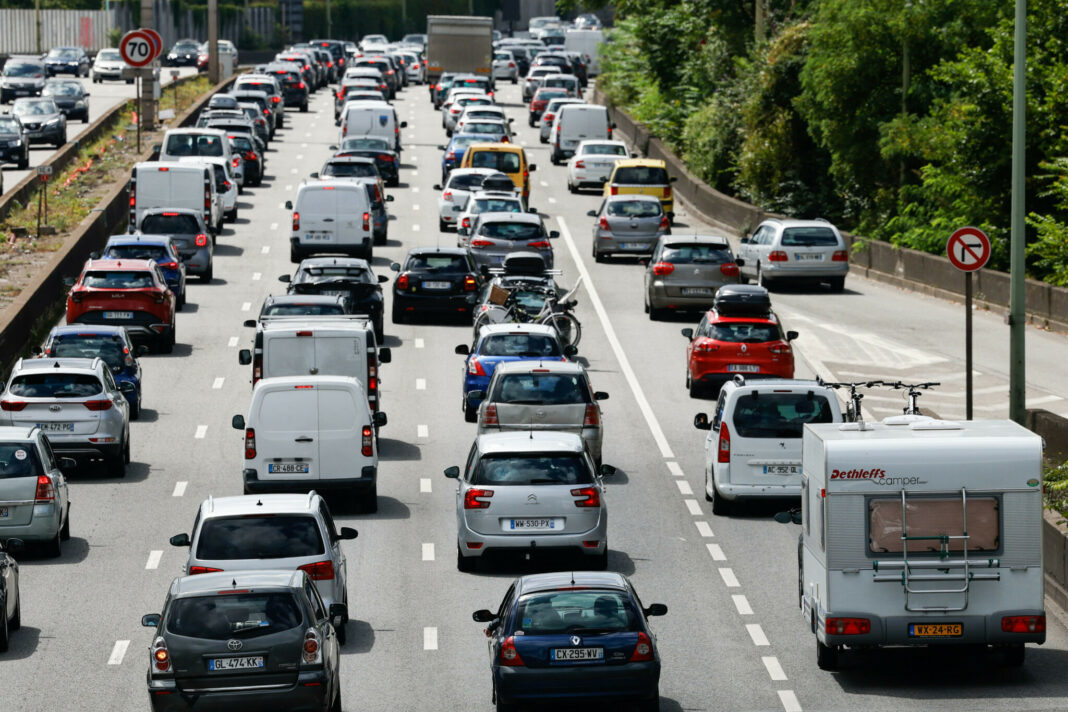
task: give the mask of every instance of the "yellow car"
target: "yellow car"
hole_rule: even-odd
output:
[[[516,186],[521,192],[524,199],[529,198],[530,184],[529,174],[536,170],[536,165],[529,163],[524,149],[517,145],[509,143],[479,143],[470,145],[465,151],[461,167],[466,168],[488,168],[497,170],[508,175]]]
[[[631,194],[638,194],[654,196],[660,200],[664,212],[672,223],[674,218],[673,203],[673,193],[671,185],[677,178],[668,176],[665,161],[649,159],[625,159],[616,161],[613,171],[604,185],[603,196]]]

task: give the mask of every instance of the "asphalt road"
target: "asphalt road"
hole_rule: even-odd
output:
[[[67,141],[74,141],[87,129],[90,124],[116,105],[136,96],[136,84],[127,84],[123,81],[105,81],[99,84],[93,84],[90,78],[76,78],[90,94],[89,101],[89,118],[87,122],[67,120]],[[13,163],[2,165],[4,191],[12,189],[39,165],[51,158],[56,150],[51,144],[36,144],[30,147],[30,170],[18,170]],[[161,73],[161,86],[168,86],[171,82],[171,68],[162,68]],[[165,92],[159,105],[161,109],[173,108],[170,95]],[[177,68],[181,76],[195,74],[195,68]],[[72,79],[71,75],[56,75],[56,79]],[[1,109],[6,112],[10,110],[10,104]]]
[[[537,166],[531,201],[561,233],[555,258],[568,286],[583,276],[577,313],[584,326],[581,349],[595,388],[611,393],[605,409],[605,461],[620,469],[608,482],[610,567],[631,576],[645,603],[666,602],[669,614],[652,622],[663,659],[661,710],[1061,710],[1068,700],[1068,633],[1052,607],[1047,645],[1030,648],[1024,668],[1009,671],[969,650],[895,650],[852,655],[840,673],[817,669],[814,640],[796,609],[796,526],[776,524],[770,516],[782,506],[773,502],[730,518],[713,517],[702,495],[703,433],[692,429],[692,415],[712,404],[689,399],[683,381],[684,328],[692,319],[651,323],[642,310],[641,268],[633,263],[595,264],[588,250],[589,217],[599,198],[567,194],[563,168],[553,167],[518,101],[518,90],[508,85],[500,92]],[[24,557],[22,565],[23,625],[1,661],[0,710],[145,710],[144,680],[152,631],[139,626],[141,614],[159,611],[168,585],[188,552],[168,546],[170,535],[189,531],[197,506],[207,497],[240,494],[241,434],[230,428],[230,415],[245,412],[250,394],[249,369],[238,364],[237,351],[252,339],[243,326],[267,294],[285,291],[276,276],[291,272],[287,247],[289,213],[283,207],[303,177],[318,170],[336,136],[329,95],[319,92],[308,114],[291,113],[269,156],[272,175],[240,198],[238,222],[219,236],[213,285],[191,284],[173,355],[145,357],[145,411],[132,426],[132,461],[126,480],[78,475],[72,479],[72,536],[59,560]],[[378,514],[337,516],[361,536],[344,544],[349,561],[351,616],[342,665],[344,709],[422,711],[489,710],[491,689],[483,628],[469,619],[473,609],[496,607],[511,578],[530,569],[521,566],[463,575],[455,569],[454,484],[443,478],[442,468],[463,462],[476,428],[463,422],[460,405],[462,359],[452,348],[470,339],[469,326],[387,325],[385,344],[393,348],[394,362],[382,368],[383,409],[390,415],[382,436]],[[772,295],[788,327],[801,330],[799,378],[822,368],[845,379],[847,372],[943,378],[947,385],[926,402],[951,414],[958,383],[948,379],[960,358],[952,343],[961,307],[850,277],[845,295],[797,290]],[[436,194],[443,131],[422,87],[413,87],[395,102],[402,120],[406,120],[404,164],[386,248],[376,248],[375,267],[382,274],[413,245],[455,244],[455,234],[437,231]],[[977,315],[977,370],[1003,380],[1003,328],[993,316]],[[1029,350],[1036,379],[1064,353],[1064,337],[1034,332]],[[1050,377],[1033,397],[1068,396],[1063,379]],[[708,230],[682,208],[676,230]],[[994,406],[1000,396],[990,392],[981,403]]]

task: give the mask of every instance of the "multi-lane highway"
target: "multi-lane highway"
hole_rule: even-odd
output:
[[[816,667],[815,642],[796,609],[796,526],[774,523],[772,504],[729,518],[713,517],[703,495],[703,434],[692,427],[692,415],[712,404],[689,399],[684,386],[684,320],[651,323],[642,311],[642,267],[627,262],[595,263],[589,253],[589,217],[599,197],[567,193],[563,167],[553,167],[526,118],[516,87],[499,92],[536,164],[531,202],[561,236],[554,247],[563,285],[583,277],[577,313],[584,326],[580,352],[596,389],[605,391],[605,461],[620,469],[608,482],[610,567],[631,577],[645,602],[666,602],[669,614],[652,622],[663,659],[661,710],[1064,710],[1068,696],[1068,633],[1052,603],[1047,644],[1029,650],[1025,667],[1011,671],[969,649],[894,650],[850,656],[842,671],[827,674]],[[23,626],[0,661],[0,710],[143,710],[151,630],[140,627],[141,614],[159,611],[169,582],[180,570],[188,550],[169,547],[169,536],[190,530],[197,505],[208,496],[241,494],[241,434],[230,428],[230,415],[245,412],[250,394],[249,370],[236,359],[253,334],[242,326],[268,294],[285,291],[277,276],[292,271],[287,248],[290,214],[283,208],[302,178],[319,169],[336,137],[329,94],[320,91],[309,114],[291,113],[267,161],[274,174],[240,198],[241,220],[219,235],[213,284],[191,284],[173,355],[145,357],[145,411],[131,429],[133,463],[125,480],[73,476],[71,537],[60,559],[22,557]],[[485,636],[469,614],[478,608],[495,608],[518,567],[463,575],[455,567],[454,483],[442,476],[443,467],[462,463],[475,432],[460,411],[461,359],[452,349],[470,338],[469,327],[385,324],[394,362],[382,368],[383,407],[390,421],[382,431],[378,513],[370,515],[339,514],[339,523],[359,529],[359,539],[347,542],[351,620],[341,660],[345,710],[491,710]],[[852,277],[844,294],[796,290],[772,294],[787,327],[801,331],[798,376],[877,377],[943,381],[945,388],[924,397],[924,404],[949,417],[962,413],[960,307]],[[423,87],[413,87],[397,98],[398,117],[407,121],[404,161],[386,248],[376,249],[374,267],[381,275],[413,245],[455,244],[455,233],[438,233],[435,192],[444,133]],[[978,413],[1004,415],[1006,333],[997,315],[977,314]],[[1065,338],[1035,331],[1030,336],[1031,399],[1068,413],[1068,385],[1056,376]],[[682,207],[675,232],[710,230]],[[876,414],[889,414],[897,404],[868,397]]]

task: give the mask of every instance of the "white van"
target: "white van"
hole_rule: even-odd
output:
[[[549,141],[552,150],[551,157],[553,164],[557,165],[573,155],[575,150],[581,141],[590,140],[611,140],[613,127],[609,119],[606,106],[583,104],[574,105],[569,104],[561,107],[557,113],[549,137]]]
[[[604,36],[602,30],[583,30],[573,29],[566,32],[564,42],[564,50],[570,52],[577,52],[582,54],[587,66],[588,76],[593,77],[600,73],[599,57],[600,47],[604,40]]]
[[[130,200],[130,212],[129,217],[131,230],[138,230],[145,211],[151,209],[190,209],[200,211],[209,229],[214,235],[221,228],[222,220],[221,202],[215,190],[215,184],[212,168],[202,162],[191,164],[174,161],[136,163],[133,167],[129,184]]]
[[[386,102],[366,101],[350,101],[343,106],[340,114],[341,120],[338,141],[339,145],[347,136],[376,136],[392,141],[396,151],[401,152],[401,140],[400,129],[407,127],[407,122],[398,120],[395,108]]]
[[[286,201],[285,207],[292,211],[292,223],[290,260],[297,264],[305,257],[318,254],[345,254],[363,258],[371,262],[373,249],[373,207],[363,184],[344,179],[307,181],[299,186],[295,201]]]
[[[160,146],[159,161],[172,161],[189,156],[218,157],[224,159],[232,164],[234,158],[230,144],[224,131],[217,129],[201,128],[168,129]]]
[[[238,215],[237,201],[239,191],[237,178],[233,173],[232,164],[222,158],[204,157],[187,157],[179,159],[179,163],[188,164],[206,164],[213,170],[214,185],[223,221],[235,222]]]
[[[247,416],[234,415],[231,426],[245,432],[243,477],[245,494],[268,492],[342,490],[360,497],[365,511],[377,511],[377,474],[378,456],[375,426],[386,423],[385,413],[372,414],[363,395],[363,386],[355,378],[336,376],[297,376],[261,380],[254,389]]]

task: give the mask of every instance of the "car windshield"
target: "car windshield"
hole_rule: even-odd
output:
[[[54,48],[49,51],[47,56],[51,58],[76,59],[79,57],[80,51],[74,48]]]
[[[631,167],[623,167],[617,168],[612,182],[618,184],[649,185],[667,185],[669,182],[665,168],[642,166],[633,166]]]
[[[3,76],[27,78],[38,78],[43,76],[43,72],[41,66],[37,64],[9,60],[4,66],[3,71]]]
[[[796,227],[783,230],[781,241],[781,246],[798,247],[833,247],[838,245],[838,238],[832,229],[824,227]]]
[[[15,103],[13,110],[14,114],[19,117],[28,116],[42,116],[57,113],[58,110],[54,102],[50,99],[43,99],[39,100],[21,101]]]
[[[470,208],[472,213],[495,212],[518,213],[522,212],[522,207],[519,200],[513,200],[502,198],[481,198],[474,201],[474,205]]]
[[[291,593],[255,593],[238,589],[232,592],[225,590],[207,595],[174,599],[167,613],[167,631],[176,636],[212,640],[225,640],[231,638],[257,638],[297,628],[304,621],[301,611]]]
[[[577,453],[523,453],[519,454],[487,455],[481,458],[472,477],[471,484],[478,485],[576,485],[593,483],[592,475],[584,457]]]
[[[85,274],[82,280],[82,285],[86,287],[114,289],[131,289],[150,288],[155,286],[150,271],[132,271],[128,270],[114,271],[94,270]]]
[[[102,386],[98,377],[90,374],[55,372],[50,371],[45,373],[30,373],[14,376],[9,387],[9,393],[14,396],[40,398],[80,398],[96,395],[102,392]]]
[[[20,133],[20,126],[18,121],[12,117],[0,117],[0,132],[7,133]]]
[[[332,162],[327,164],[322,168],[321,176],[348,177],[378,177],[377,169],[373,163],[341,162]]]
[[[224,155],[224,151],[221,138],[214,135],[183,134],[169,135],[164,153],[170,156],[199,156],[220,157]]]
[[[144,215],[141,225],[141,232],[148,234],[196,234],[200,232],[200,224],[194,215],[175,213],[169,214],[162,213]]]
[[[373,137],[356,137],[345,139],[341,147],[343,150],[350,149],[367,149],[392,151],[393,148],[389,142],[384,139]]]
[[[229,517],[214,517],[205,519],[197,536],[196,558],[204,561],[255,559],[274,559],[319,556],[326,551],[317,521],[313,516],[301,515],[272,514]]]
[[[197,50],[198,46],[199,46],[197,42],[193,41],[178,41],[174,47],[174,51],[184,51],[188,52]]]
[[[505,173],[519,173],[521,169],[521,163],[519,154],[512,151],[475,150],[471,159],[471,167],[478,168],[490,168]]]
[[[102,358],[109,367],[114,370],[124,368],[126,356],[125,347],[121,340],[116,337],[101,335],[87,334],[85,335],[62,335],[55,338],[49,348],[48,355],[59,358]]]
[[[772,393],[762,392],[758,394],[746,394],[739,397],[736,403],[732,420],[733,432],[742,437],[798,438],[802,436],[803,426],[807,423],[828,423],[833,421],[833,413],[826,397],[805,392],[795,393]]]
[[[79,96],[83,92],[80,84],[73,82],[62,82],[47,84],[42,93],[47,96]]]
[[[305,283],[336,279],[351,282],[366,284],[378,284],[376,280],[369,270],[356,267],[336,266],[338,267],[311,267],[300,270],[296,276],[295,283]]]
[[[118,50],[113,50],[107,49],[105,50],[100,50],[96,56],[96,60],[109,61],[122,61],[121,56]]]
[[[327,315],[340,315],[346,313],[340,304],[310,303],[285,303],[281,304],[273,304],[261,311],[261,316],[304,316]]]
[[[108,248],[106,254],[106,258],[117,259],[151,259],[160,262],[170,261],[170,256],[165,246],[157,245],[133,244],[135,245],[116,245]]]
[[[0,480],[7,479],[39,476],[42,472],[36,448],[31,442],[0,442]]]
[[[495,239],[514,240],[532,240],[544,237],[544,230],[540,224],[513,222],[487,222],[479,228],[479,235]]]
[[[548,635],[570,633],[604,633],[634,631],[640,630],[637,614],[623,593],[609,590],[570,590],[541,592],[523,596],[518,600],[515,631],[527,635]]]
[[[733,343],[764,343],[781,340],[782,336],[778,325],[767,323],[739,323],[726,323],[710,324],[709,329],[709,337],[717,341]]]
[[[492,334],[483,339],[479,352],[481,356],[542,357],[560,357],[562,354],[557,340],[548,335],[529,333],[508,333],[506,334]]]
[[[410,270],[465,273],[469,271],[469,267],[466,257],[459,255],[430,254],[416,254],[410,256],[404,270]]]
[[[675,264],[721,264],[733,262],[733,256],[727,245],[685,243],[681,244],[666,244],[660,256],[660,261]]]
[[[560,405],[590,402],[588,390],[584,379],[580,375],[556,373],[509,373],[498,379],[497,384],[489,400],[502,403],[538,405]]]
[[[616,217],[639,218],[646,218],[659,216],[662,212],[659,201],[615,201],[607,203],[607,211],[608,215]]]

